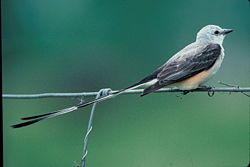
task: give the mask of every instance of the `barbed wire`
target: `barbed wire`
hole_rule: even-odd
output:
[[[82,92],[80,93],[51,93],[31,94],[3,94],[3,96],[2,97],[6,99],[27,99],[46,98],[57,98],[76,97],[77,97],[97,96],[99,92]],[[250,97],[250,95],[249,95],[244,92],[250,92],[250,88],[248,87],[214,87],[210,88],[199,88],[189,91],[192,92],[230,92],[228,93],[237,92],[244,93],[245,95]],[[155,93],[170,92],[183,92],[185,91],[175,88],[163,88],[156,91],[155,92]],[[123,93],[124,94],[139,94],[143,92],[143,89],[136,89],[134,90],[128,90]],[[111,90],[110,92],[111,94],[117,92],[117,90]]]
[[[28,99],[49,98],[62,98],[73,97],[80,98],[90,96],[97,96],[94,98],[98,99],[102,96],[104,96],[117,92],[117,90],[114,91],[109,88],[105,88],[107,89],[101,89],[100,91],[96,92],[92,92],[70,93],[53,93],[31,94],[3,94],[2,97],[6,99]],[[189,91],[185,91],[175,88],[163,88],[156,91],[154,92],[156,93],[171,92],[181,92],[184,94],[186,94],[190,92],[207,92],[210,97],[214,95],[215,92],[226,92],[230,93],[234,92],[238,92],[250,97],[250,95],[245,92],[250,92],[250,88],[248,87],[241,87],[228,84],[222,82],[218,82],[221,84],[229,87],[202,87]],[[75,166],[80,167],[86,167],[86,159],[88,152],[88,139],[91,132],[93,128],[93,119],[96,106],[97,103],[94,103],[91,110],[90,114],[86,133],[84,138],[83,145],[83,151],[81,160],[81,164],[78,164]],[[138,94],[143,92],[143,89],[135,89],[133,90],[128,90],[122,93],[123,94]]]

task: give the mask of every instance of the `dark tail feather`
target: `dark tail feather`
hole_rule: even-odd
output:
[[[161,88],[162,86],[158,83],[160,82],[157,82],[151,86],[148,87],[144,89],[143,94],[142,92],[141,96],[144,96],[157,90]]]
[[[137,83],[135,84],[130,86],[126,88],[120,90],[116,92],[106,96],[102,97],[98,99],[96,99],[92,101],[82,104],[80,104],[76,107],[80,108],[85,107],[89,105],[103,101],[111,98],[121,94],[126,91],[129,90],[134,89],[142,85],[141,83]]]
[[[71,108],[68,108],[54,112],[52,112],[44,114],[33,116],[21,118],[21,120],[28,120],[37,119],[42,117],[47,118],[45,117],[49,117],[53,115],[62,115],[60,114],[59,113],[68,109],[69,109],[73,108],[73,107],[69,107]],[[105,96],[95,100],[82,104],[80,104],[76,106],[74,106],[74,108],[75,109],[71,111],[74,111],[80,108],[85,107],[94,103],[95,103],[108,99],[106,98],[111,98],[111,96],[113,97],[114,95],[113,94],[111,95]]]
[[[55,111],[57,112],[52,112],[44,114],[33,116],[21,118],[21,120],[29,120],[38,118],[42,117],[53,114],[58,112],[60,111]]]
[[[89,102],[82,104],[80,104],[76,106],[68,108],[54,112],[38,115],[29,117],[21,118],[23,120],[29,120],[29,121],[22,123],[14,125],[13,125],[10,127],[17,128],[24,127],[38,122],[43,120],[51,118],[64,114],[77,110],[77,109],[85,107],[89,105],[103,101],[118,95],[122,93],[127,90],[134,89],[142,85],[141,83],[137,83],[127,88],[121,90],[114,93]]]
[[[18,128],[30,125],[46,119],[53,118],[53,117],[68,113],[74,111],[78,109],[75,105],[74,107],[67,108],[62,110],[56,111],[58,112],[53,112],[49,113],[36,116],[29,117],[23,118],[21,119],[25,120],[29,120],[26,122],[14,125],[13,125],[10,127],[17,128]],[[28,119],[34,119],[32,120],[31,120]]]
[[[29,121],[23,123],[17,124],[10,126],[13,128],[18,128],[30,125],[40,121],[44,119],[40,118],[38,119],[37,119]]]
[[[134,89],[141,86],[150,81],[156,78],[158,73],[162,70],[163,66],[159,68],[158,69],[148,76],[144,78],[140,81],[124,89],[121,89],[121,90],[114,93],[100,98],[92,101],[69,108],[61,110],[54,112],[44,114],[28,117],[22,118],[22,120],[29,120],[29,121],[22,123],[14,125],[11,126],[14,128],[18,128],[26,126],[33,124],[42,120],[48,119],[54,117],[77,110],[79,108],[81,108],[90,105],[94,103],[100,102],[118,95],[124,92],[124,91]],[[149,93],[154,92],[152,91],[147,91],[148,87],[143,93],[141,96],[143,96]]]

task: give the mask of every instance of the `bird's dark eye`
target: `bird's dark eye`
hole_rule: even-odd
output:
[[[218,32],[217,30],[213,33],[217,35],[218,33],[219,35],[219,30]]]

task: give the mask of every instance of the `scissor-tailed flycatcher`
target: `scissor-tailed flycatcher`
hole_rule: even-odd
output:
[[[54,112],[49,113],[30,117],[22,118],[22,120],[29,120],[29,121],[11,126],[17,128],[25,126],[47,119],[74,111],[78,109],[92,104],[98,102],[105,100],[118,95],[124,92],[124,91],[134,89],[139,87],[146,86],[141,96],[143,96],[153,92],[163,87],[170,86],[177,87],[182,90],[190,90],[195,89],[205,82],[210,78],[217,72],[220,67],[224,57],[224,50],[222,45],[225,35],[233,31],[232,29],[223,29],[218,26],[212,25],[207,25],[198,32],[196,37],[196,41],[190,44],[177,53],[172,57],[164,64],[149,75],[138,82],[126,88],[120,90],[114,93],[89,102]]]

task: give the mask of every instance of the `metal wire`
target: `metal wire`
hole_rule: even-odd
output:
[[[99,92],[84,92],[80,93],[51,93],[33,94],[3,94],[3,96],[2,97],[6,99],[26,99],[45,98],[57,98],[74,97],[78,97],[97,96]],[[246,96],[250,96],[244,92],[250,92],[250,88],[248,87],[215,87],[210,89],[205,88],[201,88],[190,91],[193,92],[235,92],[239,92],[245,94]],[[155,93],[170,92],[183,92],[183,91],[176,88],[164,88],[156,91]],[[143,92],[143,89],[136,89],[134,90],[129,90],[124,92],[123,94],[139,94]],[[118,91],[116,90],[114,91],[110,91],[110,93],[113,93]]]
[[[6,99],[29,99],[48,98],[60,98],[73,97],[80,98],[88,96],[96,96],[96,100],[102,96],[106,96],[117,91],[113,91],[109,88],[106,89],[101,89],[100,91],[96,92],[92,92],[72,93],[52,93],[32,94],[3,94],[2,97]],[[191,92],[207,92],[210,97],[212,97],[213,96],[215,92],[230,92],[228,93],[234,92],[238,92],[250,97],[250,95],[245,92],[250,92],[250,88],[248,87],[243,87],[235,86],[233,87],[213,87],[208,89],[203,87],[194,90],[188,91]],[[88,124],[87,130],[84,138],[83,151],[81,161],[81,167],[86,167],[86,159],[88,152],[88,139],[91,132],[93,128],[92,123],[93,125],[93,119],[96,106],[95,102],[92,107],[89,119]],[[170,92],[181,92],[185,93],[185,92],[176,88],[164,88],[156,91],[155,93]],[[136,89],[134,90],[129,90],[122,93],[124,94],[139,94],[143,92],[143,89]],[[249,150],[250,148],[250,143],[249,145]],[[225,85],[228,86],[230,85]]]
[[[83,153],[81,161],[81,167],[86,167],[86,159],[88,152],[87,148],[88,146],[88,139],[91,132],[93,128],[92,123],[93,123],[93,119],[96,106],[97,103],[94,103],[92,107],[88,123],[87,131],[84,138]],[[102,96],[106,96],[110,94],[111,90],[110,88],[105,88],[107,89],[102,89],[97,93],[96,98],[97,99],[101,97]]]

